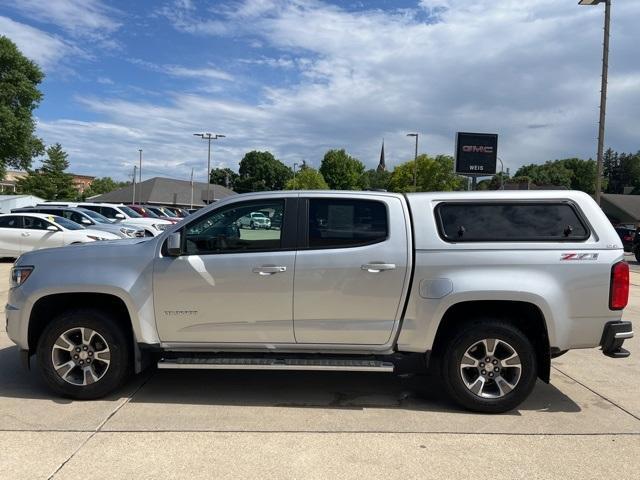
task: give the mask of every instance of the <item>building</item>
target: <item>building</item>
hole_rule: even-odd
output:
[[[30,206],[34,206],[45,201],[45,200],[39,197],[31,195],[0,195],[0,213],[11,213],[11,210],[17,208],[21,208]]]
[[[17,192],[17,188],[16,185],[19,180],[26,177],[29,173],[22,171],[16,171],[10,170],[5,173],[4,179],[0,183],[0,193]],[[78,192],[82,194],[87,189],[90,187],[95,177],[91,176],[74,174],[72,172],[73,182],[74,186]]]
[[[134,197],[134,185],[131,184],[114,191],[92,197],[88,200],[100,202],[125,203],[137,203],[155,205],[172,205],[189,208],[194,207],[200,207],[237,193],[227,188],[216,184],[210,184],[210,197],[207,202],[207,184],[203,182],[193,182],[160,177],[155,177],[135,184],[135,201]]]
[[[610,194],[601,194],[601,208],[614,225],[631,225],[635,227],[640,226],[640,195]]]

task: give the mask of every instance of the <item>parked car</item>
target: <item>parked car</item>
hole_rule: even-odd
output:
[[[167,206],[163,208],[170,210],[176,215],[176,216],[180,218],[184,218],[188,216],[189,212],[185,209],[173,206]]]
[[[238,220],[238,224],[239,228],[245,228],[256,229],[260,228],[265,229],[269,229],[271,226],[271,221],[264,213],[260,212],[250,212],[250,213],[242,217]]]
[[[39,249],[64,246],[70,244],[118,239],[117,235],[107,232],[85,228],[72,221],[59,216],[33,213],[18,213],[14,214],[0,214],[0,257],[7,257],[16,258],[26,252]]]
[[[626,227],[614,227],[619,236],[623,246],[625,252],[632,252],[634,249],[634,240],[636,233],[635,229],[633,229]]]
[[[135,211],[127,206],[123,204],[95,203],[87,202],[47,202],[40,205],[48,206],[53,205],[79,207],[94,211],[104,216],[114,223],[125,223],[137,226],[145,230],[145,236],[156,236],[174,223],[161,219],[145,218]]]
[[[105,231],[116,235],[122,238],[137,238],[145,236],[145,230],[137,226],[124,223],[115,224],[105,217],[98,213],[87,209],[70,207],[54,206],[36,206],[13,209],[11,213],[40,213],[60,216],[86,227],[95,230]]]
[[[312,191],[304,192],[258,192],[229,197],[199,211],[172,230],[146,241],[100,242],[77,249],[44,250],[23,254],[13,267],[6,311],[8,335],[19,347],[26,364],[33,353],[45,383],[58,394],[74,398],[99,398],[121,386],[131,370],[138,372],[153,361],[161,369],[225,369],[432,372],[441,378],[444,389],[455,402],[470,410],[496,413],[515,408],[530,394],[538,378],[549,383],[551,360],[571,349],[598,347],[610,358],[628,357],[622,343],[633,335],[631,322],[621,320],[629,295],[629,272],[619,237],[596,202],[586,193],[567,191],[436,192],[401,195],[393,193]],[[281,212],[282,229],[251,232],[233,226],[258,211]]]
[[[171,222],[175,224],[179,222],[182,219],[178,217],[172,212],[167,210],[162,207],[145,205],[146,209],[152,212],[158,217]]]

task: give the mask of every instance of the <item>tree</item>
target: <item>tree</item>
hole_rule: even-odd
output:
[[[365,188],[376,190],[386,190],[389,188],[389,184],[391,177],[391,172],[385,170],[377,169],[370,169],[365,172],[364,176],[364,180]]]
[[[417,161],[417,191],[447,191],[462,190],[466,185],[466,179],[454,173],[454,160],[451,156],[439,155],[434,158],[424,154],[418,156]],[[397,166],[392,173],[389,185],[390,190],[396,192],[410,192],[414,191],[414,171],[415,161],[412,160]]]
[[[211,170],[210,177],[210,183],[224,186],[230,189],[235,190],[235,185],[240,176],[230,168],[216,168]]]
[[[568,158],[566,159],[558,160],[555,162],[561,165],[568,170],[572,172],[570,188],[574,190],[579,190],[591,194],[595,194],[595,184],[597,168],[596,162],[593,159],[585,160],[578,158]]]
[[[32,116],[33,111],[38,105],[43,96],[37,87],[45,76],[35,63],[25,57],[11,40],[4,36],[0,36],[0,174],[3,178],[7,166],[27,170],[31,165],[32,158],[42,154],[44,150],[43,142],[34,135],[35,122]]]
[[[46,149],[47,158],[43,162],[42,167],[36,171],[28,170],[28,175],[24,178],[19,180],[17,184],[17,188],[24,193],[30,194],[41,197],[48,200],[68,200],[75,199],[77,195],[77,191],[73,183],[73,176],[65,171],[69,165],[67,158],[67,154],[63,151],[60,144],[56,144]]]
[[[288,190],[325,190],[329,188],[321,173],[314,169],[305,165],[293,178],[287,181],[285,188]]]
[[[114,180],[110,177],[103,177],[101,178],[95,178],[92,182],[90,187],[83,192],[80,198],[86,199],[86,198],[101,194],[108,193],[128,185],[131,182],[118,182]]]
[[[326,152],[321,164],[320,172],[331,189],[346,190],[360,190],[366,187],[364,176],[365,168],[364,164],[359,160],[347,154],[344,149],[339,150],[335,149]]]
[[[580,190],[591,194],[595,193],[596,162],[590,159],[586,160],[575,158],[569,158],[565,159],[548,161],[543,164],[532,164],[521,167],[516,173],[515,177],[529,177],[532,183],[539,186],[551,185],[564,187],[569,189]]]
[[[505,172],[498,172],[489,179],[485,179],[478,182],[477,186],[477,190],[500,190],[509,180],[509,175]]]
[[[235,190],[241,193],[243,192],[273,190],[280,190],[284,189],[286,183],[293,175],[292,170],[274,157],[269,151],[251,151],[246,154],[240,162],[239,177],[235,183]]]

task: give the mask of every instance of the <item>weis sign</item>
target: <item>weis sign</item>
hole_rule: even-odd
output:
[[[455,169],[456,173],[463,175],[476,176],[487,176],[496,174],[497,146],[498,134],[470,133],[458,132],[456,140],[456,158]]]

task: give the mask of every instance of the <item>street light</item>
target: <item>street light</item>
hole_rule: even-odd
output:
[[[296,190],[296,168],[298,164],[299,163],[295,162],[293,164],[293,190]]]
[[[225,135],[219,134],[213,134],[206,132],[208,133],[195,133],[192,135],[200,137],[204,140],[208,140],[208,152],[207,175],[206,179],[207,183],[207,195],[206,200],[208,204],[210,201],[210,171],[211,149],[211,139],[215,140],[219,138],[225,138]]]
[[[591,6],[605,3],[604,35],[602,65],[600,111],[598,140],[597,163],[597,169],[595,195],[596,202],[600,205],[603,168],[603,158],[606,110],[608,75],[609,40],[610,34],[611,0],[580,0],[578,5],[586,5]]]
[[[417,190],[417,166],[418,146],[418,142],[419,134],[417,133],[410,133],[405,136],[410,137],[415,137],[415,144],[414,165],[414,192],[418,191]]]
[[[140,192],[139,195],[140,199],[139,204],[142,204],[142,156],[143,150],[139,148],[139,165],[140,163],[139,170],[139,188]],[[134,199],[134,204],[135,202],[135,197]]]

